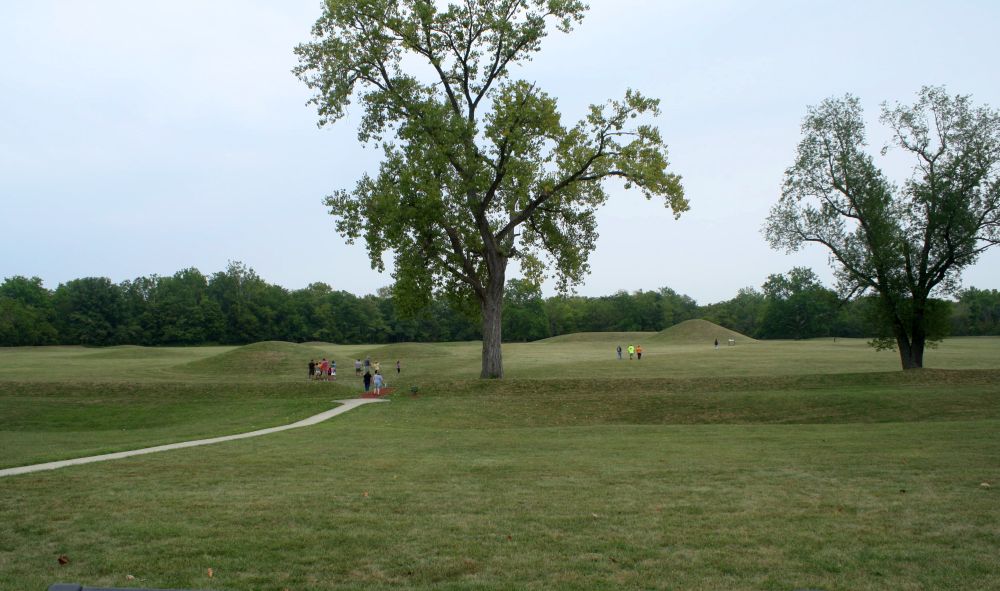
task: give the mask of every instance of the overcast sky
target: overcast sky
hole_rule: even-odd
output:
[[[117,281],[195,267],[207,274],[223,270],[230,259],[245,262],[267,281],[295,290],[317,281],[361,295],[391,283],[391,276],[371,271],[362,245],[344,245],[321,201],[332,190],[352,187],[363,172],[376,170],[381,151],[357,144],[357,112],[334,126],[318,130],[306,87],[289,72],[297,62],[292,47],[309,39],[309,28],[321,12],[319,0],[33,0],[0,2],[0,277],[40,276],[49,289],[76,277],[105,276]],[[558,98],[566,125],[580,119],[588,104],[621,97],[628,87],[662,99],[661,131],[670,148],[673,171],[681,175],[692,209],[676,221],[662,205],[615,186],[599,220],[601,238],[590,259],[593,272],[577,292],[591,296],[668,287],[706,304],[731,298],[743,286],[760,286],[767,276],[804,264],[831,282],[825,253],[817,247],[794,255],[770,251],[759,230],[778,194],[784,170],[791,164],[806,106],[849,92],[862,98],[874,152],[885,142],[877,121],[880,102],[912,102],[921,85],[946,85],[951,93],[972,94],[976,103],[1000,107],[998,1],[744,1],[593,0],[585,22],[568,36],[553,31],[534,61],[513,71]],[[963,274],[965,286],[1000,289],[1000,248]]]

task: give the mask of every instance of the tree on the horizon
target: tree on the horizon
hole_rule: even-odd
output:
[[[708,320],[739,333],[754,338],[760,338],[760,326],[767,307],[765,295],[753,287],[740,288],[735,298],[724,301],[699,307],[698,311],[704,319]]]
[[[62,343],[101,346],[120,344],[128,339],[125,330],[126,310],[124,298],[120,287],[104,277],[85,277],[72,280],[58,286],[52,297],[55,322]]]
[[[534,83],[511,78],[511,67],[532,59],[551,25],[566,33],[582,20],[587,6],[578,0],[481,0],[443,6],[431,0],[328,0],[312,31],[314,39],[295,48],[301,62],[294,72],[316,93],[311,102],[317,106],[320,126],[343,119],[352,100],[361,106],[360,141],[380,144],[386,153],[376,176],[364,175],[352,191],[338,191],[326,199],[338,231],[350,241],[363,237],[374,268],[384,269],[383,253],[394,255],[394,296],[401,308],[418,309],[438,292],[478,312],[482,322],[482,378],[503,377],[501,348],[502,306],[509,262],[518,262],[524,279],[537,285],[550,269],[561,288],[578,283],[589,270],[588,257],[597,240],[595,211],[609,198],[602,186],[604,179],[619,178],[649,198],[661,196],[677,216],[688,208],[679,177],[667,172],[667,151],[657,128],[647,119],[658,114],[658,101],[631,90],[620,100],[591,107],[582,122],[564,127],[555,100]]]
[[[57,341],[58,333],[52,322],[53,317],[52,294],[44,288],[42,280],[38,277],[13,276],[5,279],[0,285],[0,346],[48,345]]]
[[[516,279],[510,279],[504,297],[503,324],[503,332],[506,342],[527,342],[542,339],[549,336],[549,322],[544,305],[541,290],[539,286],[528,281]]]
[[[964,335],[975,335],[1000,334],[1000,290],[994,289],[978,289],[974,287],[969,287],[960,293],[956,304],[955,314],[952,319],[952,328],[953,334]]]
[[[833,320],[837,315],[839,303],[836,293],[824,287],[816,274],[809,267],[795,267],[786,274],[771,274],[762,286],[766,304],[759,331],[762,338],[775,339],[804,339],[830,335]]]
[[[766,220],[765,235],[773,248],[794,251],[811,242],[828,248],[843,296],[870,292],[878,295],[879,328],[885,330],[872,344],[878,348],[898,348],[903,369],[922,368],[925,347],[944,336],[946,308],[931,297],[933,293],[953,294],[958,288],[961,270],[975,262],[980,254],[1000,241],[1000,116],[993,108],[973,106],[969,96],[951,96],[941,87],[923,87],[914,105],[882,105],[881,121],[893,131],[891,143],[916,161],[911,176],[898,186],[889,181],[868,152],[862,109],[857,97],[832,98],[810,108],[802,126],[803,135],[794,164],[786,171],[782,196]]]

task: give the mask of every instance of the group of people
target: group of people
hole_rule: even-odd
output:
[[[356,359],[354,363],[355,369],[355,374],[362,376],[365,392],[373,391],[376,395],[380,394],[381,390],[387,386],[378,360],[371,360],[370,356],[366,356],[365,360]],[[395,367],[397,374],[401,373],[401,365],[399,360],[396,360]],[[364,374],[360,373],[364,367]]]
[[[378,360],[372,360],[368,355],[363,361],[359,358],[354,361],[355,375],[362,377],[365,392],[373,391],[377,394],[387,386]],[[336,380],[336,361],[329,361],[325,357],[318,363],[313,359],[308,363],[309,379],[322,380]],[[401,373],[401,362],[396,359],[395,368],[397,375]]]
[[[637,357],[638,360],[641,360],[643,351],[641,345],[635,345],[629,344],[626,349],[629,359],[631,360]],[[618,345],[616,350],[617,354],[617,358],[620,360],[623,359],[623,349],[621,345]]]
[[[626,351],[630,360],[636,358],[641,361],[643,351],[641,345],[631,345],[631,344],[626,347],[625,351]],[[623,359],[623,349],[621,345],[618,345],[616,351],[618,360]],[[715,350],[719,348],[719,341],[717,337],[714,341]],[[730,344],[732,344],[732,339],[730,339]]]
[[[328,361],[325,357],[318,363],[313,359],[309,363],[309,375],[310,379],[327,381],[332,380],[336,380],[337,369],[335,360]]]

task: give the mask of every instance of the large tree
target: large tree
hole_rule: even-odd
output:
[[[911,174],[900,186],[890,182],[867,151],[863,113],[857,97],[832,98],[809,110],[802,126],[803,135],[794,164],[786,171],[782,196],[771,212],[764,231],[772,247],[796,250],[808,243],[819,243],[829,250],[841,290],[850,295],[870,291],[878,296],[881,325],[888,330],[883,337],[872,342],[878,347],[898,347],[903,369],[922,368],[925,345],[941,338],[940,308],[931,297],[933,292],[952,293],[959,287],[960,272],[1000,239],[1000,118],[994,109],[973,106],[969,96],[951,96],[941,87],[924,87],[914,105],[882,105],[881,121],[891,130],[892,138],[882,153],[895,146],[915,162]]]
[[[0,285],[0,346],[48,345],[56,341],[57,333],[52,323],[53,316],[52,293],[44,287],[41,279],[37,277],[14,276],[5,279]]]
[[[127,310],[121,288],[105,277],[89,277],[72,280],[58,286],[53,295],[53,304],[55,317],[61,343],[100,346],[119,344],[127,340]]]
[[[517,261],[526,280],[539,283],[549,268],[561,287],[578,283],[588,270],[588,256],[597,238],[595,212],[608,198],[601,181],[617,177],[649,198],[661,196],[677,215],[688,208],[678,176],[667,172],[667,152],[658,130],[647,119],[658,114],[658,101],[629,90],[622,99],[591,107],[583,120],[571,127],[563,126],[555,99],[530,82],[511,78],[511,67],[532,59],[551,24],[565,33],[582,20],[586,7],[580,0],[467,0],[445,6],[433,0],[326,0],[323,14],[312,29],[314,40],[295,48],[301,62],[294,72],[314,91],[320,126],[342,119],[351,100],[359,102],[364,113],[358,134],[361,142],[380,142],[386,152],[377,176],[363,176],[352,191],[339,191],[326,199],[340,232],[350,241],[363,237],[374,268],[382,269],[384,253],[394,254],[394,294],[399,305],[418,309],[436,291],[478,310],[483,322],[482,378],[502,378],[501,313],[508,263]]]
[[[777,274],[770,275],[762,286],[766,304],[760,328],[762,338],[774,339],[801,339],[830,336],[834,319],[837,314],[839,306],[837,295],[831,290],[824,287],[816,275],[809,267],[795,267],[787,275]]]

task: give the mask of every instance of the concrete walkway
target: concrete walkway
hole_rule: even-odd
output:
[[[213,444],[223,442],[260,436],[292,429],[314,425],[364,404],[372,403],[385,402],[385,399],[346,399],[334,401],[341,404],[341,406],[287,425],[263,429],[240,434],[163,445],[127,451],[38,464],[5,469],[0,469],[0,477],[10,476],[46,470],[51,470],[69,466],[85,464],[165,451]]]

